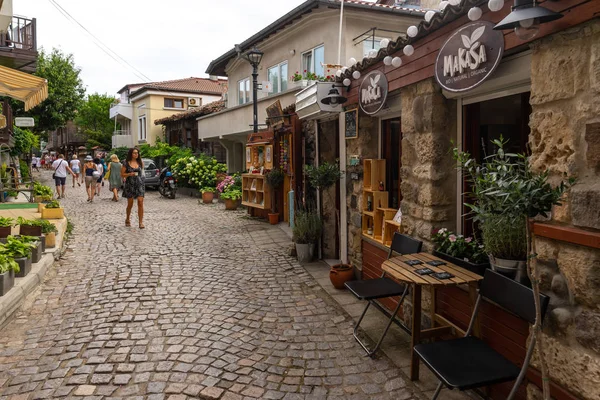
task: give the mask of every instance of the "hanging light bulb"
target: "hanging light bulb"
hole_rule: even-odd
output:
[[[351,84],[351,80],[349,78],[345,78],[343,81],[343,85],[346,86],[350,86]]]
[[[504,5],[504,0],[489,0],[488,3],[488,7],[492,12],[496,12],[502,9]]]
[[[361,77],[361,73],[359,71],[355,71],[352,73],[352,77],[355,79],[359,79]]]
[[[341,69],[342,73],[345,73],[348,68],[349,67],[343,66]]]
[[[518,26],[514,28],[514,33],[515,31],[516,36],[522,40],[529,40],[534,38],[539,32],[539,28],[540,22],[536,17],[535,19],[528,19],[520,21]]]
[[[413,25],[414,26],[409,26],[407,30],[407,35],[410,37],[416,37],[418,33],[418,29],[417,27]]]
[[[370,58],[375,58],[377,56],[378,50],[373,49],[369,51],[368,56]]]
[[[449,2],[444,0],[445,1],[441,1],[439,5],[440,10],[444,11],[443,10],[449,5]]]
[[[357,61],[354,57],[351,57],[348,61],[348,65],[351,66],[355,65]]]
[[[342,72],[341,70],[337,70],[335,75],[337,76],[335,77],[339,77],[337,78],[341,77]]]
[[[436,13],[435,11],[431,10],[430,10],[426,12],[425,17],[424,17],[426,22],[430,22],[432,18],[433,18]]]
[[[411,45],[406,45],[403,49],[403,53],[407,56],[411,56],[414,52],[414,47]]]
[[[460,4],[461,2],[461,0],[448,0],[449,4],[455,6]]]
[[[402,63],[402,61],[400,57],[394,57],[392,60],[392,66],[396,68],[400,67]]]
[[[392,57],[390,56],[386,56],[383,61],[383,63],[387,66],[392,65]]]
[[[388,40],[390,39],[385,38],[380,41],[380,48],[387,48],[387,45],[388,47],[390,41]]]
[[[469,20],[474,21],[476,21],[480,19],[482,15],[482,10],[478,7],[473,7],[469,10],[468,15]]]
[[[540,24],[550,22],[562,18],[564,14],[560,14],[540,6],[530,0],[515,0],[514,5],[511,9],[511,13],[508,15],[494,27],[494,30],[500,30],[513,29],[517,37],[523,40],[530,40],[538,35]]]

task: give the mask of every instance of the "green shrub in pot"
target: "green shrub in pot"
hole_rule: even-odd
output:
[[[36,246],[27,240],[23,240],[19,237],[9,236],[7,238],[7,242],[0,247],[0,253],[6,254],[16,259],[19,258],[28,258],[31,254],[32,249]]]
[[[222,193],[221,193],[219,197],[224,200],[232,200],[236,201],[242,198],[242,194],[241,190],[237,189],[229,189],[229,190]]]
[[[11,227],[14,225],[15,221],[13,218],[7,217],[0,217],[0,227]]]
[[[295,214],[295,221],[293,229],[293,239],[296,244],[296,249],[299,261],[302,263],[310,262],[314,255],[315,244],[320,238],[322,230],[322,221],[319,215],[315,210],[309,209],[298,209]]]
[[[48,209],[53,209],[60,208],[60,203],[56,200],[52,200],[48,202],[45,207]]]
[[[17,273],[20,271],[18,263],[14,260],[14,258],[7,254],[1,253],[0,254],[0,273],[4,273],[10,271]]]

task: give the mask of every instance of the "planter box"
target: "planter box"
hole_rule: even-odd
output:
[[[0,238],[5,238],[11,235],[11,229],[13,229],[9,226],[10,227],[0,227]]]
[[[14,275],[17,277],[24,277],[31,271],[32,263],[32,259],[30,258],[16,258],[15,260],[19,265],[20,271]]]
[[[13,270],[0,274],[0,296],[4,296],[14,285],[14,280],[15,278]]]
[[[56,246],[56,234],[53,232],[45,235],[45,248],[52,248]]]
[[[41,226],[20,225],[19,228],[19,233],[20,235],[33,236],[42,236],[42,230]]]
[[[42,242],[41,240],[37,242],[37,246],[32,249],[32,253],[31,262],[34,263],[38,263],[41,259],[43,255],[44,252],[43,247],[43,240]]]
[[[482,276],[484,275],[486,269],[490,267],[489,263],[476,264],[460,259],[454,257],[444,253],[434,250],[433,255],[473,272]]]
[[[38,213],[42,213],[42,211],[45,207],[45,204],[43,203],[38,203]]]
[[[61,208],[45,208],[47,207],[43,208],[41,213],[42,215],[42,219],[60,219],[64,218],[64,208],[60,207]]]

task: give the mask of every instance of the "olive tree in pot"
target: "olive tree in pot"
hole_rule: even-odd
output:
[[[485,157],[481,166],[467,153],[454,149],[454,156],[472,184],[472,194],[473,203],[465,204],[472,212],[475,220],[480,222],[485,249],[489,254],[492,268],[501,273],[506,272],[514,273],[518,277],[521,266],[526,266],[526,273],[534,293],[536,320],[532,330],[532,341],[540,336],[537,342],[540,354],[544,354],[544,339],[540,334],[542,320],[541,309],[539,296],[540,270],[536,268],[537,258],[530,219],[540,216],[547,217],[554,205],[561,205],[561,199],[564,193],[575,181],[571,178],[553,187],[548,181],[549,172],[538,173],[531,170],[528,157],[522,154],[505,153],[504,148],[507,142],[501,137],[491,142],[497,147],[496,153]],[[540,359],[544,397],[550,399],[548,372],[546,362],[543,355]],[[516,382],[521,382],[527,370],[526,364]],[[513,392],[520,386],[516,383],[513,388]],[[506,262],[500,257],[511,257]],[[509,399],[515,394],[511,392]]]
[[[271,192],[271,213],[268,214],[270,224],[274,225],[279,222],[279,214],[277,208],[277,197],[276,199],[277,190],[283,185],[284,179],[284,175],[283,171],[279,168],[275,168],[269,172],[266,176],[266,181],[270,188]]]
[[[307,263],[313,260],[314,254],[315,242],[320,239],[322,228],[322,222],[320,217],[316,211],[312,209],[298,209],[295,214],[295,223],[292,231],[299,263]]]

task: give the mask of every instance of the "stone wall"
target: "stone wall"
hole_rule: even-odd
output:
[[[577,177],[577,183],[571,190],[564,206],[555,208],[551,223],[596,231],[600,230],[600,125],[595,130],[593,124],[600,123],[600,23],[598,19],[534,42],[531,68],[532,88],[531,97],[532,113],[530,119],[531,134],[529,143],[532,151],[531,163],[538,172],[548,170],[556,183],[564,174]],[[545,345],[545,358],[549,364],[551,379],[582,399],[600,399],[600,282],[600,250],[538,237],[536,243],[539,259],[538,264],[542,274],[542,290],[552,297],[544,331]],[[537,389],[529,387],[529,398],[536,398]],[[539,365],[537,354],[532,365]]]
[[[347,200],[348,242],[348,262],[354,266],[355,270],[361,271],[362,267],[361,240],[362,211],[363,207],[362,202],[363,180],[363,165],[362,160],[367,159],[376,159],[378,156],[378,142],[379,144],[377,119],[359,112],[358,123],[358,137],[355,139],[349,139],[345,140],[346,148],[346,154],[348,158],[353,155],[358,155],[361,161],[358,166],[350,166],[347,160]],[[352,174],[355,174],[356,179],[352,179]]]
[[[335,185],[330,188],[322,191],[321,196],[321,212],[323,224],[323,232],[321,245],[322,257],[326,259],[338,259],[337,248],[338,239],[337,232],[336,196],[339,185]],[[336,163],[337,158],[338,124],[338,119],[330,121],[319,122],[319,163]]]
[[[446,227],[455,231],[456,200],[456,168],[450,151],[451,141],[456,139],[456,109],[454,101],[446,99],[432,78],[401,89],[402,111],[401,123],[403,136],[402,147],[401,191],[403,196],[401,208],[403,214],[402,225],[405,233],[424,241],[424,250],[431,250],[432,246],[430,241],[433,228]]]

